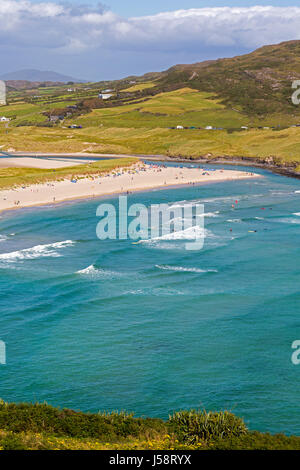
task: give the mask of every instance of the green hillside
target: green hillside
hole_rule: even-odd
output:
[[[249,54],[228,59],[222,59],[190,65],[182,65],[176,66],[167,71],[161,81],[162,84],[189,83],[192,87],[202,91],[214,92],[226,106],[235,107],[249,115],[260,115],[265,116],[271,113],[282,113],[299,117],[299,108],[292,105],[291,96],[292,92],[291,87],[293,80],[300,79],[300,41],[291,41],[276,45],[263,47]]]
[[[300,41],[293,41],[273,46],[267,46],[243,56],[188,65],[178,65],[164,72],[147,74],[142,77],[130,77],[118,81],[83,84],[43,86],[21,89],[10,86],[8,96],[8,105],[1,107],[0,115],[12,118],[8,126],[0,123],[0,145],[3,150],[20,150],[48,152],[68,152],[158,154],[188,158],[245,157],[275,162],[279,165],[287,164],[295,168],[300,164],[299,126],[300,122],[300,106],[295,106],[291,101],[293,80],[300,79]],[[98,98],[99,92],[112,89],[112,97],[106,101]],[[72,124],[80,125],[82,129],[69,129]],[[177,126],[186,128],[177,130]]]

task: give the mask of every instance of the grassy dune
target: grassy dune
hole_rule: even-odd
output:
[[[207,155],[216,156],[243,157],[258,158],[264,160],[267,156],[272,156],[283,162],[300,162],[299,128],[293,128],[275,132],[270,130],[236,132],[231,134],[224,131],[174,130],[160,128],[150,129],[143,127],[139,128],[131,127],[103,127],[97,129],[90,127],[74,131],[58,128],[54,129],[23,128],[10,129],[8,134],[0,133],[0,145],[4,145],[3,149],[9,149],[29,151],[64,152],[70,153],[84,151],[91,153],[148,154],[159,154],[173,156],[191,157],[195,158]]]
[[[109,172],[118,168],[129,166],[138,161],[136,158],[124,158],[120,159],[98,161],[94,163],[84,165],[79,165],[72,167],[62,168],[53,170],[49,169],[19,168],[0,168],[0,190],[13,187],[32,184],[36,184],[66,179],[74,177],[83,177],[97,175]]]

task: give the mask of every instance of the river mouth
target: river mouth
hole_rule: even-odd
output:
[[[26,209],[3,215],[0,221],[0,295],[1,317],[0,339],[7,344],[7,365],[1,367],[0,396],[7,401],[46,401],[51,404],[89,411],[124,409],[140,415],[165,417],[174,410],[185,408],[228,409],[245,418],[251,429],[299,434],[299,407],[296,386],[299,370],[291,361],[293,341],[300,339],[298,313],[300,305],[299,288],[300,182],[253,168],[265,177],[256,180],[224,182],[205,186],[177,188],[129,195],[130,203],[184,205],[197,201],[205,206],[207,236],[202,250],[190,254],[184,247],[184,239],[152,240],[134,246],[131,240],[101,241],[96,238],[96,211],[99,201],[87,201],[45,208]]]

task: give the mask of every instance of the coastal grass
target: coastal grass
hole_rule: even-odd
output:
[[[30,185],[56,181],[60,181],[65,179],[87,177],[93,177],[104,173],[108,173],[119,168],[123,168],[128,167],[140,160],[133,157],[129,157],[127,158],[123,158],[107,160],[101,160],[96,162],[69,167],[56,169],[15,168],[0,168],[0,190],[21,186],[25,186]]]
[[[253,450],[300,450],[300,437],[286,436],[282,434],[274,435],[248,430],[246,425],[242,419],[229,412],[207,412],[203,410],[180,411],[173,414],[166,420],[155,418],[136,418],[132,413],[118,412],[84,413],[67,409],[55,408],[47,404],[7,403],[1,401],[0,406],[0,450],[222,450],[240,450],[244,449]]]
[[[154,129],[133,127],[127,128],[104,127],[99,128],[89,127],[71,132],[73,130],[57,128],[53,129],[25,128],[10,129],[7,135],[0,130],[0,144],[3,150],[18,151],[66,153],[78,152],[135,155],[164,155],[172,157],[180,157],[196,159],[202,157],[213,158],[222,156],[233,157],[247,157],[263,161],[268,157],[272,156],[276,161],[300,165],[300,145],[299,141],[300,133],[300,128],[291,128],[278,131],[268,130],[253,130],[229,133],[225,131],[187,130],[175,130],[159,128]]]

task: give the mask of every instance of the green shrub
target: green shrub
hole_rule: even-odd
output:
[[[192,410],[190,411],[182,411],[174,413],[173,415],[169,417],[169,422],[174,431],[178,436],[179,439],[189,443],[193,443],[199,440],[209,440],[219,438],[224,439],[233,436],[239,436],[247,433],[247,427],[242,419],[229,412],[208,412],[200,410]]]
[[[227,439],[216,439],[210,449],[215,450],[300,450],[300,438],[293,436],[286,436],[282,434],[271,435],[267,433],[265,434],[254,431],[242,436],[236,437],[230,437]]]
[[[3,450],[26,450],[27,448],[25,444],[22,441],[20,437],[12,433],[8,433],[4,438],[0,439],[0,446],[1,446]]]
[[[102,438],[108,441],[131,436],[137,436],[154,433],[165,432],[167,428],[166,424],[160,419],[144,418],[134,418],[133,415],[124,413],[102,413],[96,414],[77,412],[72,410],[55,408],[46,404],[27,404],[23,403],[17,404],[12,403],[10,404],[0,402],[0,429],[11,431],[18,433],[24,432],[43,433],[47,433],[60,436],[66,436],[82,438]]]

